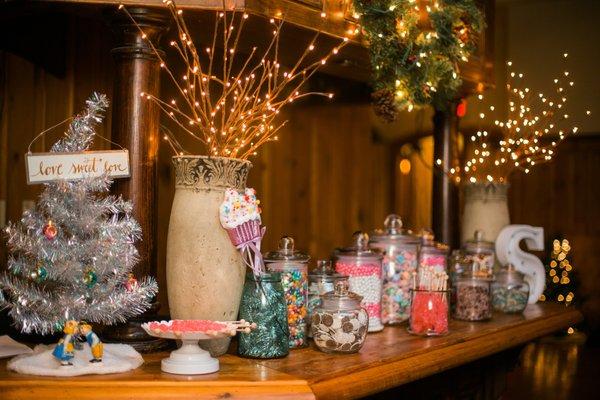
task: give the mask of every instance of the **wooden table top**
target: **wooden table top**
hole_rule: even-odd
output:
[[[262,360],[243,359],[230,354],[220,357],[221,369],[218,373],[196,376],[180,376],[161,373],[160,361],[167,353],[144,355],[146,362],[137,370],[122,374],[86,376],[71,378],[48,378],[15,374],[6,370],[6,360],[0,360],[0,398],[4,400],[47,399],[146,399],[251,398],[264,399],[275,398],[304,399],[323,398],[352,399],[401,385],[493,354],[567,327],[580,321],[583,315],[575,309],[549,303],[530,305],[523,315],[495,314],[491,321],[476,323],[451,321],[449,335],[436,338],[424,338],[408,335],[406,326],[388,327],[379,333],[368,334],[365,345],[357,355],[333,355],[320,352],[312,347],[292,351],[288,357],[278,360]]]

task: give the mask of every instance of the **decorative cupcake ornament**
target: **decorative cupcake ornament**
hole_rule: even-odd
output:
[[[232,189],[226,189],[224,200],[220,207],[220,220],[221,224],[227,231],[231,241],[241,253],[247,265],[257,274],[264,272],[264,265],[260,248],[262,239],[264,235],[266,228],[261,226],[261,214],[260,201],[256,196],[256,191],[252,188],[247,188],[242,192]]]

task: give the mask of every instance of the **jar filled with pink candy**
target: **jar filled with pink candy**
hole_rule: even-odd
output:
[[[334,254],[336,273],[349,276],[350,291],[362,296],[361,306],[367,311],[369,318],[368,332],[376,332],[380,331],[384,328],[381,318],[382,280],[382,255],[369,249],[369,235],[363,232],[356,232],[353,236],[353,246],[336,250]]]
[[[432,267],[434,271],[441,272],[447,272],[447,259],[449,251],[449,247],[446,245],[435,241],[433,231],[425,229],[421,233],[421,246],[419,256],[419,268],[424,267]]]
[[[411,232],[403,227],[401,217],[391,213],[384,221],[384,230],[375,230],[371,236],[370,247],[383,255],[382,265],[383,273],[382,318],[383,324],[398,324],[408,320],[410,313],[410,306],[411,302],[410,293],[413,276],[416,272],[418,260],[418,251],[420,239]]]

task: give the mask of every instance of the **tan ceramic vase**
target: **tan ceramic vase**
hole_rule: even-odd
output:
[[[168,231],[166,271],[169,307],[172,319],[203,319],[229,321],[237,318],[245,277],[245,265],[239,252],[232,244],[226,231],[220,224],[219,209],[224,197],[224,191],[228,188],[245,189],[248,172],[252,165],[249,161],[229,158],[200,156],[174,156],[173,160],[176,184]],[[204,342],[204,347],[214,356],[223,355],[227,350],[231,339],[218,339]]]
[[[502,228],[510,224],[509,212],[507,198],[508,184],[498,183],[470,183],[463,186],[463,193],[464,205],[462,218],[461,243],[465,243],[468,240],[472,239],[475,231],[480,230],[483,234],[483,240],[494,242]]]

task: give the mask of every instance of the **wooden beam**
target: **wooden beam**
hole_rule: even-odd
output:
[[[447,244],[454,248],[459,247],[458,202],[458,189],[449,176],[443,171],[449,171],[452,167],[453,156],[456,152],[456,140],[458,133],[458,118],[454,111],[456,106],[452,105],[446,110],[436,110],[433,117],[434,131],[434,166],[432,200],[432,228],[436,236],[436,240]],[[442,163],[437,165],[439,159]]]

